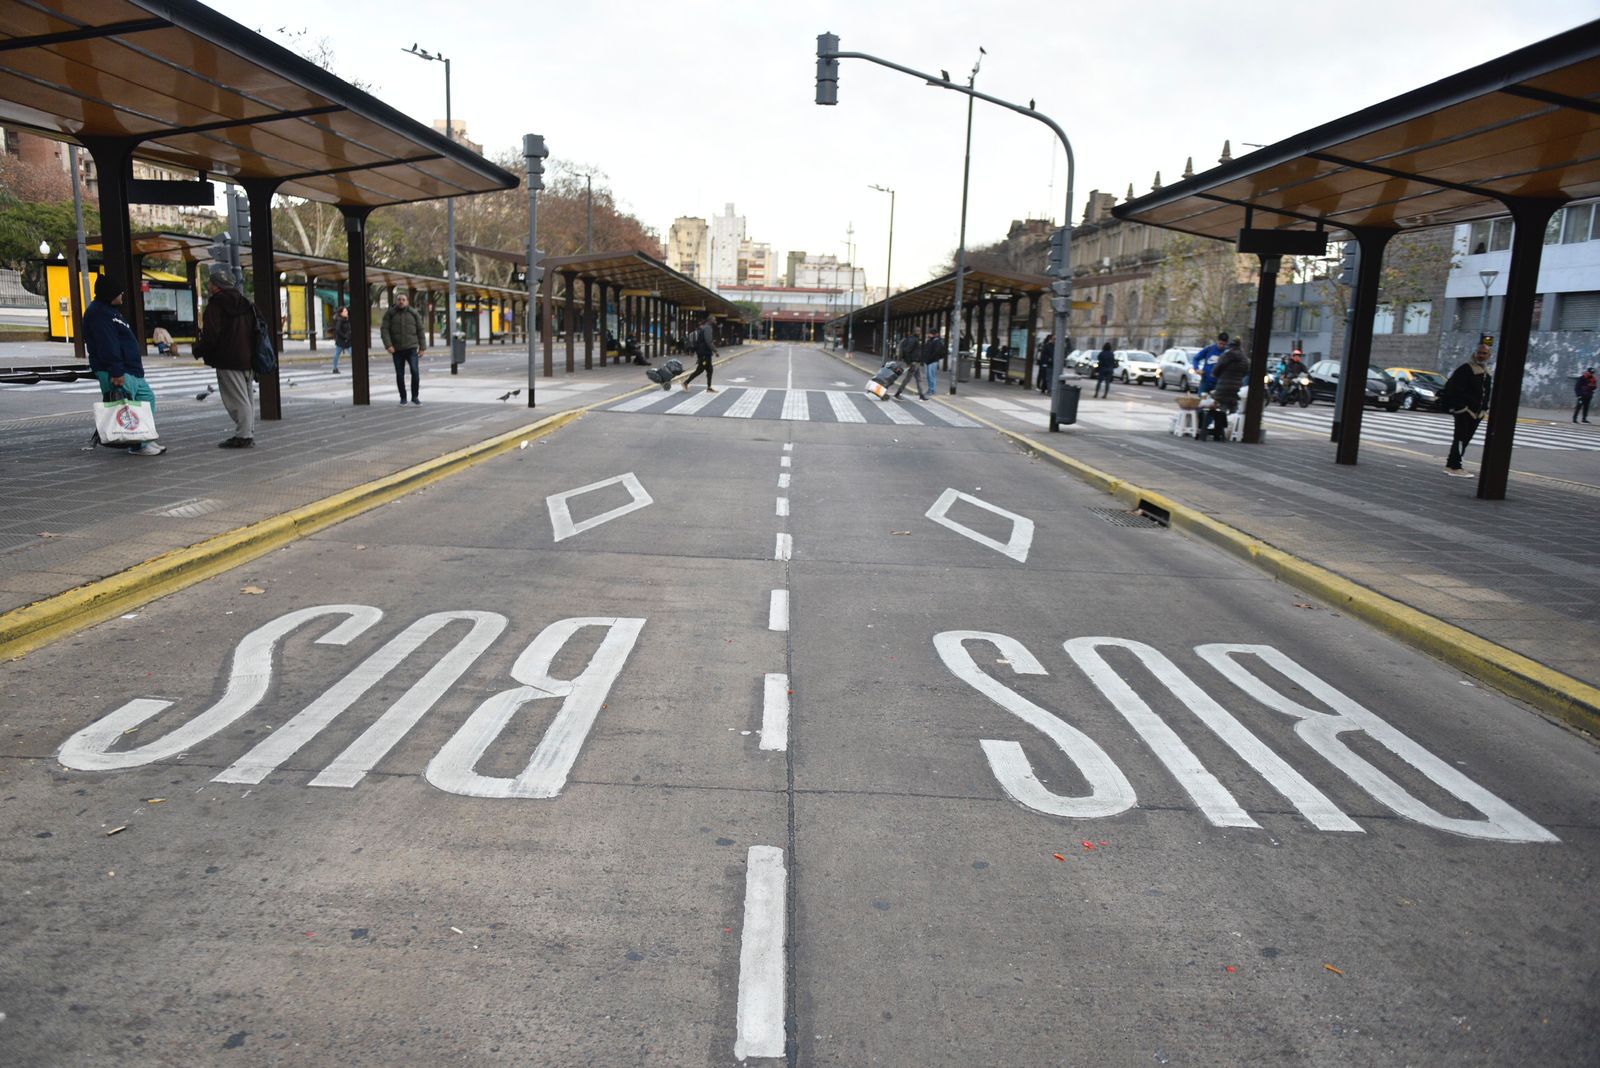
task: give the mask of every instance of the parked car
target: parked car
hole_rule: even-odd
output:
[[[1120,368],[1119,378],[1125,384],[1143,384],[1147,382],[1154,383],[1160,381],[1160,366],[1154,354],[1144,350],[1117,350],[1116,354]]]
[[[1398,411],[1402,402],[1395,379],[1384,370],[1369,367],[1365,387],[1364,402],[1391,411]],[[1313,401],[1322,400],[1334,403],[1336,398],[1340,369],[1340,360],[1322,360],[1312,365],[1309,370],[1311,381],[1311,394]]]
[[[1412,368],[1391,367],[1384,370],[1396,380],[1403,409],[1438,410],[1446,379],[1441,372]]]
[[[1095,374],[1097,366],[1098,349],[1079,349],[1070,354],[1068,366],[1082,377],[1087,377]]]
[[[1100,348],[1082,350],[1078,357],[1076,366],[1080,377],[1096,377],[1098,370]],[[1123,357],[1128,350],[1113,350],[1116,361],[1113,371],[1114,377],[1120,377],[1123,372]]]
[[[1201,350],[1197,347],[1173,347],[1164,351],[1159,358],[1160,375],[1158,381],[1159,387],[1163,389],[1173,386],[1184,392],[1188,392],[1198,384],[1198,376],[1192,366],[1193,359]]]

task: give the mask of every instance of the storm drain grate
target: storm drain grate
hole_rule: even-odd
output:
[[[1140,529],[1160,530],[1164,525],[1142,512],[1103,507],[1090,507],[1089,511],[1112,525]]]

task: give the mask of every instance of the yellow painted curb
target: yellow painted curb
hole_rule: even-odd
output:
[[[1600,733],[1600,689],[1288,553],[1167,496],[1144,489],[997,424],[965,408],[951,404],[952,408],[992,429],[1022,447],[1048,459],[1133,509],[1145,501],[1168,512],[1170,526],[1194,535],[1233,554],[1279,580],[1307,592],[1483,682],[1591,734]]]
[[[82,629],[246,563],[280,547],[362,513],[551,432],[597,408],[660,387],[654,383],[603,400],[557,414],[331,496],[144,561],[125,570],[0,615],[0,660],[12,660]],[[748,354],[748,350],[724,357],[717,366]]]
[[[582,416],[589,408],[579,408],[557,414],[331,496],[152,558],[118,573],[0,615],[0,659],[13,659],[89,626],[243,564],[277,548],[369,510],[551,432]]]

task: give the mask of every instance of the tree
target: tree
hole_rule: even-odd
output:
[[[1243,328],[1248,306],[1247,283],[1242,282],[1241,256],[1226,242],[1177,233],[1165,245],[1165,254],[1145,284],[1145,301],[1166,302],[1165,324],[1173,338],[1187,335],[1194,338],[1213,336],[1223,329],[1235,334]]]
[[[1429,299],[1442,288],[1443,280],[1458,264],[1453,238],[1453,227],[1401,233],[1390,239],[1385,249],[1379,283],[1378,301],[1401,310],[1409,304]],[[1355,286],[1338,284],[1338,266],[1345,248],[1342,243],[1332,259],[1315,261],[1310,276],[1316,278],[1323,300],[1341,321],[1348,316]]]
[[[40,258],[39,247],[41,241],[47,242],[54,250],[65,251],[68,241],[74,238],[76,231],[74,210],[71,202],[28,203],[0,192],[0,268],[23,271],[22,284],[30,292],[42,294],[44,290],[39,262]]]

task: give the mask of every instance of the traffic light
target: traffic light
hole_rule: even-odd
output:
[[[230,235],[226,231],[212,238],[208,251],[211,262],[218,266],[229,266],[231,261],[229,250]]]
[[[1069,231],[1067,227],[1063,226],[1053,231],[1050,236],[1047,267],[1046,274],[1058,277],[1064,276],[1067,270],[1067,246]]]
[[[527,180],[530,190],[539,191],[545,188],[542,177],[544,172],[543,161],[550,154],[541,135],[527,133],[524,137],[524,153],[527,175]]]
[[[1337,285],[1351,286],[1355,284],[1359,263],[1359,243],[1355,240],[1349,240],[1344,243]]]
[[[824,33],[817,36],[816,105],[837,105],[838,60],[834,57],[838,50],[839,37],[830,33]]]
[[[236,203],[234,224],[232,231],[235,235],[237,244],[248,247],[252,242],[251,216],[248,197],[242,193],[233,195]]]

